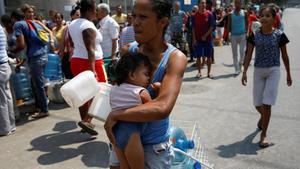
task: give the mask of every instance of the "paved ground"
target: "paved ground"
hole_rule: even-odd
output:
[[[300,70],[297,64],[300,60],[298,56],[300,52],[299,46],[300,28],[299,19],[300,9],[286,9],[284,19],[286,32],[291,42],[288,46],[288,51],[290,56],[292,73],[294,82],[292,87],[288,88],[285,81],[284,67],[282,67],[282,74],[277,105],[273,109],[269,132],[269,139],[275,145],[261,151],[258,146],[259,134],[255,127],[259,117],[252,105],[252,77],[253,67],[250,67],[248,75],[249,81],[247,87],[243,87],[240,82],[241,75],[234,78],[231,55],[231,50],[228,46],[216,48],[216,63],[213,67],[215,80],[204,78],[200,80],[195,79],[196,72],[194,68],[189,67],[186,72],[181,92],[171,116],[173,120],[197,121],[200,125],[201,141],[205,143],[206,150],[210,162],[215,164],[215,168],[230,169],[238,169],[242,168],[257,169],[295,169],[300,168],[300,148],[299,144],[300,136],[299,128],[300,124],[299,110],[300,94],[299,81]],[[97,122],[97,129],[100,134],[97,138],[92,138],[86,134],[80,134],[76,122],[79,118],[77,110],[69,108],[64,105],[51,105],[51,117],[35,121],[30,119],[21,121],[14,135],[0,138],[0,157],[1,169],[36,169],[47,168],[55,169],[104,168],[108,168],[108,154],[107,139],[101,122]]]

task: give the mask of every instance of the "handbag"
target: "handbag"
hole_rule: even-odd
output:
[[[43,27],[39,25],[37,26],[38,23],[35,22],[30,20],[26,20],[26,22],[28,25],[30,30],[35,32],[40,41],[41,41],[45,44],[48,44],[50,40],[49,35],[49,34]]]

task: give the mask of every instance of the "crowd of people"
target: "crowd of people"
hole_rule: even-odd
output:
[[[163,0],[137,0],[132,12],[125,15],[122,11],[122,6],[118,6],[115,15],[111,16],[110,6],[105,3],[96,4],[94,0],[82,0],[75,5],[70,14],[71,20],[66,22],[62,14],[54,10],[49,10],[49,20],[44,20],[33,5],[23,4],[19,9],[12,12],[10,16],[6,15],[1,17],[0,36],[0,127],[0,136],[6,136],[16,131],[15,116],[17,109],[14,105],[13,89],[10,85],[11,67],[9,60],[16,59],[17,63],[14,69],[18,69],[25,64],[29,70],[34,96],[36,110],[32,113],[32,118],[41,118],[49,116],[46,82],[44,72],[48,59],[48,53],[54,53],[60,55],[63,74],[66,79],[71,79],[82,72],[88,70],[92,71],[99,82],[110,82],[115,84],[110,94],[112,110],[105,123],[105,129],[111,144],[110,164],[111,168],[170,168],[170,161],[172,154],[168,138],[169,116],[178,96],[187,62],[196,62],[197,73],[195,78],[202,78],[201,70],[207,63],[207,77],[213,79],[211,68],[215,62],[214,51],[214,45],[226,45],[231,44],[234,69],[234,74],[238,76],[243,70],[242,83],[246,86],[247,78],[247,70],[250,63],[254,47],[256,48],[253,97],[255,106],[261,116],[257,126],[262,130],[260,142],[261,147],[268,147],[266,135],[271,113],[271,106],[275,104],[279,80],[280,50],[287,73],[287,85],[292,85],[288,56],[286,46],[288,39],[282,30],[281,15],[280,9],[275,5],[261,5],[259,9],[250,5],[244,8],[240,0],[234,0],[234,4],[224,8],[213,8],[211,1],[199,0],[198,5],[193,7],[192,11],[182,12],[179,0],[173,3]],[[91,116],[87,113],[92,100],[79,107],[81,121],[77,122],[82,131],[92,135],[97,135]],[[104,66],[105,59],[116,64],[115,72],[115,79],[112,80]],[[261,27],[257,30],[253,30],[252,23],[260,20]]]

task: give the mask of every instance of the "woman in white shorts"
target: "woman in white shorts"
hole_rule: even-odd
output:
[[[261,116],[260,120],[259,120],[257,125],[260,130],[262,130],[259,145],[261,148],[265,148],[269,146],[269,144],[266,138],[266,134],[268,127],[271,114],[271,106],[275,105],[279,83],[280,77],[280,50],[282,54],[282,59],[284,63],[286,69],[287,77],[287,85],[290,86],[292,85],[292,80],[290,72],[289,59],[288,57],[286,45],[289,41],[285,34],[281,31],[273,28],[272,26],[274,22],[276,14],[275,10],[271,5],[263,9],[260,15],[261,28],[254,33],[249,36],[248,40],[247,51],[247,55],[245,59],[243,75],[242,80],[242,84],[246,86],[247,80],[247,70],[252,58],[253,49],[256,48],[254,70],[254,76],[253,95],[254,105]]]

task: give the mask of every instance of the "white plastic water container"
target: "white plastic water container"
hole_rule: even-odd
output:
[[[110,100],[110,93],[112,86],[112,85],[105,83],[99,83],[100,89],[97,93],[93,100],[88,112],[89,115],[101,121],[105,122],[107,118],[107,117],[111,111]]]
[[[91,71],[85,71],[79,74],[61,87],[60,91],[65,101],[72,107],[79,107],[94,97],[99,89],[99,84],[95,77],[94,73]]]

